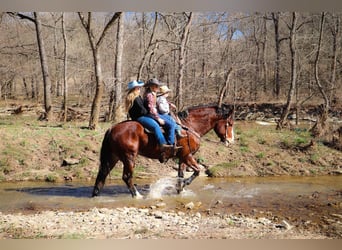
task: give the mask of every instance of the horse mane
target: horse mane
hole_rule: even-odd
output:
[[[227,114],[223,108],[218,106],[217,103],[210,103],[208,104],[202,104],[194,106],[189,107],[182,111],[179,111],[177,114],[180,119],[185,119],[189,116],[189,112],[190,112],[197,109],[208,108],[216,108],[216,112],[228,117],[234,110],[234,106],[230,107],[231,105],[226,104],[222,104],[222,106],[227,107],[229,106],[229,111]]]

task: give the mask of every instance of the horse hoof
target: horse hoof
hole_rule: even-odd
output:
[[[136,193],[136,195],[132,198],[136,198],[134,199],[140,200],[144,198],[140,193]]]
[[[95,197],[99,195],[99,189],[95,188],[94,189],[92,195],[92,197]]]
[[[179,178],[177,182],[176,187],[177,194],[180,194],[182,192],[185,185],[184,186],[184,182],[182,178]]]

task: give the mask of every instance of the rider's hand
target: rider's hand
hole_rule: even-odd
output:
[[[165,123],[165,121],[163,119],[159,118],[158,117],[158,122],[160,125],[164,125]]]

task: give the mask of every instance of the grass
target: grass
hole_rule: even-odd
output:
[[[24,116],[9,116],[1,120],[0,127],[0,136],[3,142],[0,146],[0,180],[6,179],[17,180],[43,180],[53,182],[62,179],[63,175],[68,175],[75,176],[81,179],[86,177],[84,167],[91,173],[91,168],[97,169],[97,165],[98,153],[103,134],[108,125],[105,123],[101,124],[104,128],[96,131],[83,129],[80,129],[82,123],[71,123],[66,126],[62,126],[57,123],[52,123],[40,122],[35,119]],[[64,158],[72,158],[79,159],[79,164],[74,165],[68,169],[61,167]],[[29,176],[28,167],[35,170],[35,176]],[[90,162],[89,158],[96,159]]]
[[[301,175],[310,173],[311,175],[328,174],[330,169],[336,168],[342,160],[341,152],[327,147],[322,143],[317,142],[314,146],[306,148],[313,139],[308,129],[276,130],[275,126],[264,126],[256,124],[253,122],[237,122],[235,126],[236,143],[231,147],[230,154],[226,157],[226,161],[232,161],[233,163],[218,162],[213,165],[208,172],[212,176],[240,175],[245,173],[250,170],[251,175],[283,175],[287,173],[290,175]],[[211,161],[216,160],[213,156]]]
[[[212,177],[218,177],[224,175],[224,173],[225,173],[231,169],[236,167],[240,165],[241,163],[238,161],[234,160],[229,162],[220,163],[214,166],[207,170],[207,174]]]
[[[38,121],[34,118],[23,116],[10,116],[0,120],[0,137],[3,141],[0,145],[0,181],[32,180],[43,181],[63,181],[65,176],[71,176],[78,180],[88,180],[96,177],[99,163],[99,153],[103,136],[110,123],[100,123],[97,131],[81,129],[86,126],[86,122],[72,122],[64,124],[58,123],[49,123]],[[210,166],[211,176],[230,176],[234,171],[239,174],[252,170],[252,174],[257,173],[266,174],[274,173],[275,174],[284,173],[280,166],[293,166],[290,171],[295,172],[294,168],[302,168],[302,171],[318,174],[329,171],[329,168],[336,168],[342,160],[341,152],[329,148],[322,143],[318,143],[307,152],[300,152],[299,148],[309,143],[312,139],[309,132],[304,129],[277,131],[274,126],[263,126],[250,122],[236,122],[235,129],[236,142],[228,149],[222,144],[218,143],[218,138],[211,130],[201,142],[201,149],[195,156],[199,163]],[[159,162],[146,160],[142,157],[134,172],[137,177],[143,172],[148,172],[152,165],[160,167]],[[111,171],[109,178],[117,179],[122,177],[122,163],[118,163],[116,167]],[[65,158],[73,158],[79,160],[78,164],[66,166],[60,166]],[[268,169],[264,173],[262,169]]]

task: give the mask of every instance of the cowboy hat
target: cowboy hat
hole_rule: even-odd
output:
[[[155,78],[151,78],[153,79],[149,79],[145,84],[144,87],[149,87],[147,86],[155,85],[159,86],[160,84],[159,80]]]
[[[160,87],[159,91],[160,92],[156,95],[161,96],[167,93],[171,92],[171,89],[168,88],[168,86],[164,85]]]
[[[132,80],[134,81],[129,82],[128,85],[127,90],[129,91],[136,87],[140,87],[144,86],[144,82],[140,81]]]

